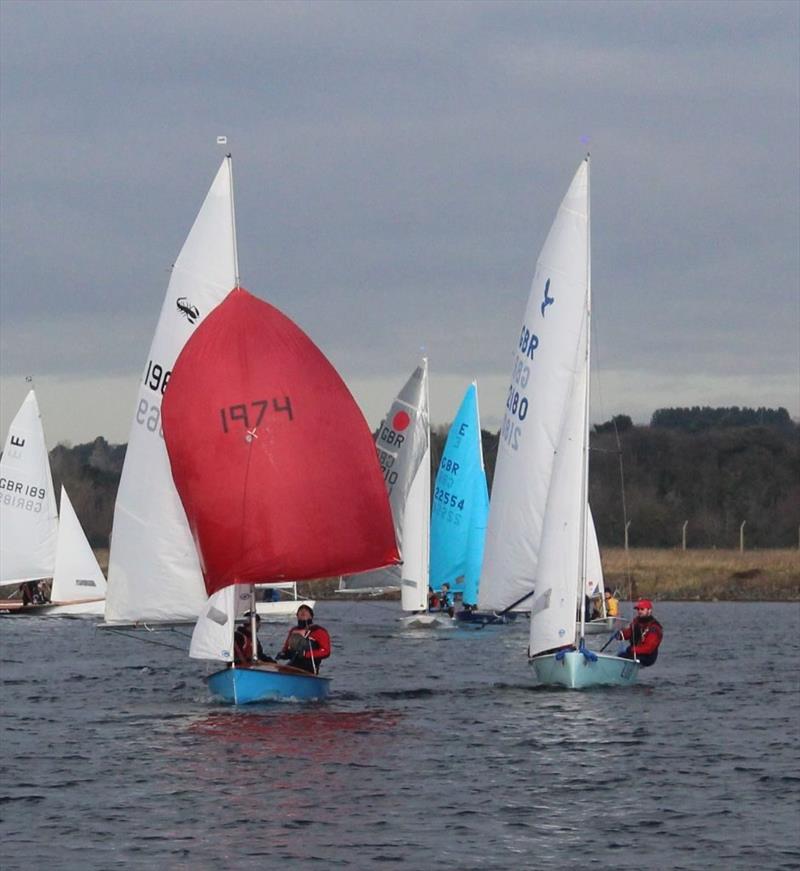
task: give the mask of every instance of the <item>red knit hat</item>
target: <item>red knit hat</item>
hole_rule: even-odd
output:
[[[652,610],[653,604],[651,600],[647,599],[640,599],[635,603],[634,608],[638,610],[639,609],[647,609]]]

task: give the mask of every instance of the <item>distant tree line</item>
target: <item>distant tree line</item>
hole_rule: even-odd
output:
[[[626,414],[595,426],[591,438],[590,473],[590,500],[601,546],[622,546],[626,516],[630,522],[629,537],[631,547],[679,547],[683,523],[688,520],[687,546],[698,548],[737,548],[740,524],[746,520],[746,547],[751,548],[797,547],[800,522],[800,427],[791,420],[786,409],[708,408],[656,410],[649,426],[635,426]],[[100,437],[91,443],[72,447],[60,444],[50,454],[57,493],[63,481],[93,547],[108,547],[113,517],[113,509],[126,446],[110,444]],[[482,432],[487,479],[491,491],[498,446],[498,433]],[[432,479],[440,461],[449,427],[441,426],[431,429]],[[623,479],[626,512],[623,512]]]
[[[682,430],[688,432],[696,432],[719,428],[768,426],[791,430],[794,425],[786,408],[770,409],[761,407],[757,409],[733,407],[712,408],[695,406],[691,408],[671,408],[657,410],[652,416],[650,424],[651,428]]]

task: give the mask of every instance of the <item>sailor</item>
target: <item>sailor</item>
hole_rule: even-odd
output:
[[[617,633],[617,638],[631,642],[628,647],[618,655],[628,659],[638,659],[643,667],[651,666],[655,663],[663,636],[663,626],[652,616],[653,604],[650,599],[641,599],[635,603],[634,608],[636,615],[632,623],[626,628]]]
[[[454,611],[454,607],[453,600],[450,594],[450,588],[448,583],[442,583],[439,599],[439,610],[448,612],[448,613],[452,618]]]
[[[252,612],[248,612],[244,617],[244,622],[237,627],[234,634],[234,664],[240,664],[253,662],[253,647],[251,633],[251,624]],[[260,617],[256,612],[255,616],[256,634],[256,658],[260,661],[275,661],[265,655],[260,641],[257,634],[260,623]]]
[[[619,614],[619,601],[610,590],[605,590],[604,594],[605,598],[606,616],[611,617],[617,617]]]
[[[322,627],[314,623],[314,613],[311,607],[304,604],[297,609],[297,625],[290,630],[282,649],[278,654],[276,658],[289,660],[287,664],[314,674],[318,674],[321,660],[329,657],[331,652],[331,643],[329,633]]]

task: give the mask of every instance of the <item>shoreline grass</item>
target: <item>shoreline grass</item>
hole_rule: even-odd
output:
[[[800,549],[761,550],[671,549],[640,548],[603,548],[601,552],[606,584],[609,589],[618,589],[623,598],[647,597],[662,601],[800,601]],[[329,579],[312,583],[299,583],[298,588],[301,595],[319,599],[341,598],[336,594],[339,579]],[[108,549],[96,549],[96,554],[102,568],[107,575]],[[397,598],[397,594],[387,594],[384,598]]]
[[[621,593],[635,597],[644,596],[659,600],[708,601],[800,601],[800,550],[794,549],[737,551],[733,550],[629,549],[616,548],[602,550],[606,587],[617,586]]]

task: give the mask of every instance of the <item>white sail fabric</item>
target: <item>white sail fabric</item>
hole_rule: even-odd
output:
[[[196,326],[223,300],[236,284],[236,259],[230,163],[226,158],[219,170],[174,266],[139,391],[115,508],[110,555],[106,614],[107,623],[193,621],[201,612],[207,598],[196,551],[180,500],[174,486],[160,424],[162,394],[177,356]]]
[[[208,599],[195,625],[191,639],[189,655],[193,658],[226,661],[233,661],[233,644],[239,585],[230,585],[219,590]]]
[[[193,630],[189,654],[191,658],[229,661],[233,661],[233,640],[236,620],[249,611],[252,602],[251,585],[229,585],[213,594],[206,602]]]
[[[584,338],[588,256],[587,228],[588,180],[586,164],[582,162],[559,209],[538,260],[528,302],[516,345],[494,476],[479,599],[480,608],[503,609],[533,592],[544,593],[538,569],[545,517],[556,497],[552,481],[558,455],[569,448],[571,439],[580,439],[580,433],[565,432],[566,427],[577,427],[579,422],[569,410],[569,400],[575,393],[575,377],[586,362],[580,358],[580,349],[586,347]],[[520,605],[524,610],[535,606],[529,598]],[[570,617],[574,628],[575,611]]]
[[[429,569],[430,509],[430,447],[428,442],[407,498],[404,519],[401,576],[401,606],[403,610],[414,612],[428,609]],[[427,421],[427,402],[424,415]]]
[[[598,540],[591,510],[587,503],[587,534],[588,538],[587,545],[586,584],[586,594],[592,597],[600,596],[602,600],[604,593],[604,578]]]
[[[106,580],[86,536],[64,487],[61,488],[60,515],[54,573],[50,599],[53,604],[73,602],[81,600],[103,598],[106,591]]]
[[[34,391],[30,390],[10,426],[0,462],[0,584],[53,577],[54,571],[58,524],[58,516],[48,454],[38,405]]]
[[[343,590],[387,589],[401,588],[404,610],[420,610],[427,607],[430,506],[430,463],[427,359],[423,358],[394,401],[377,434],[376,446],[389,497],[397,543],[403,561],[402,565],[345,577],[342,584]]]
[[[562,432],[555,455],[540,544],[534,597],[531,606],[531,620],[529,656],[574,642],[578,612],[578,597],[583,568],[581,531],[587,508],[583,488],[583,429],[585,418],[585,341],[573,346],[575,372],[562,421]]]

